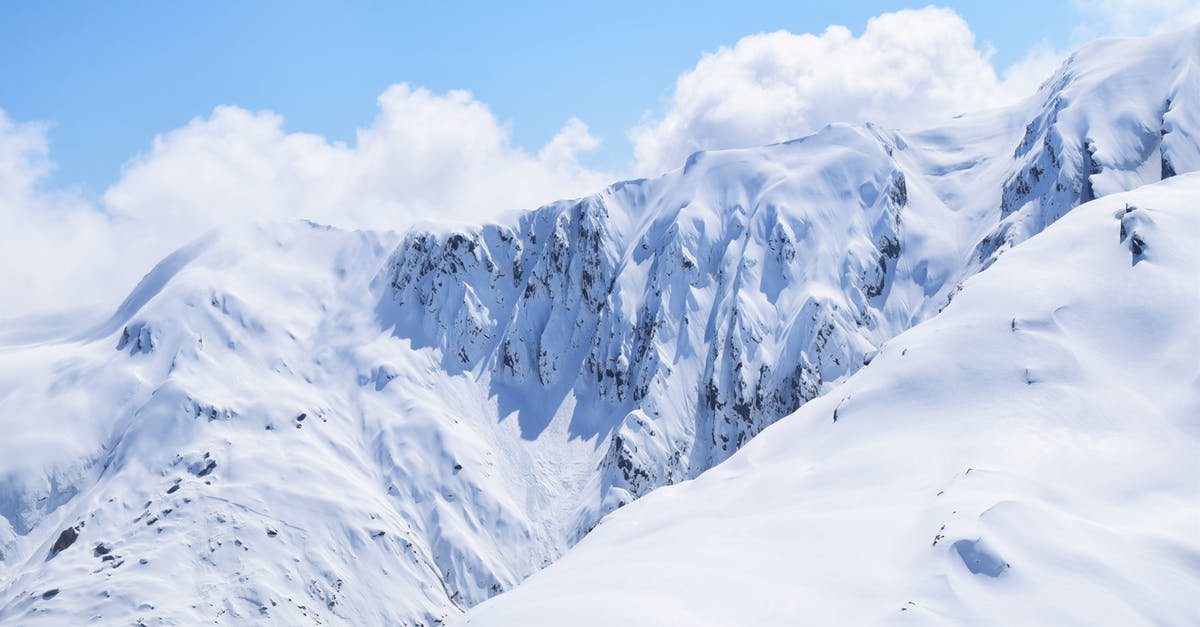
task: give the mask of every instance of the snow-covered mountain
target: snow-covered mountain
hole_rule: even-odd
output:
[[[961,117],[939,128],[914,133],[839,124],[783,145],[694,154],[682,168],[655,179],[619,183],[592,197],[552,204],[500,224],[461,229],[430,228],[402,235],[343,231],[304,222],[211,234],[160,262],[105,325],[58,340],[8,338],[0,357],[0,618],[24,624],[92,619],[115,623],[226,620],[433,624],[510,588],[563,554],[609,512],[662,486],[695,477],[725,460],[781,416],[820,414],[852,384],[895,371],[888,341],[929,319],[932,325],[970,277],[998,275],[1012,298],[985,289],[991,314],[1015,318],[1022,291],[1068,271],[1044,251],[1045,274],[1031,263],[993,264],[1081,203],[1130,190],[1200,168],[1200,28],[1141,40],[1103,40],[1080,49],[1031,99],[1015,107]],[[812,442],[790,441],[780,426],[755,450],[808,452],[831,436],[814,430]],[[862,444],[936,436],[924,422],[898,421]],[[1154,248],[1155,212],[1131,213],[1125,240]],[[950,369],[989,345],[945,342],[930,359]],[[1119,280],[1107,260],[1087,286],[1100,298]],[[1186,254],[1154,266],[1186,287]],[[693,486],[708,486],[746,464],[748,453]],[[1087,243],[1046,236],[1063,260]],[[1001,351],[978,372],[985,382],[1013,354]],[[1195,445],[1147,424],[1139,437]],[[583,543],[580,561],[613,549],[599,539]],[[678,489],[612,519],[633,520]],[[1192,192],[1191,177],[1180,177],[1169,198]],[[512,599],[529,599],[545,580],[543,575]],[[883,378],[871,384],[881,391],[908,379]],[[1172,208],[1161,220],[1186,223],[1186,214]],[[499,600],[489,611],[516,611]]]
[[[462,622],[469,625],[538,625],[1051,624],[1188,625],[1200,622],[1200,396],[1200,210],[1200,172],[1085,204],[969,281],[944,313],[890,340],[871,363],[836,389],[775,424],[728,461],[694,481],[662,489],[607,518],[567,555],[517,588],[473,609]]]

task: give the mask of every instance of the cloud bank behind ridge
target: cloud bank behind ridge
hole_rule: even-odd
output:
[[[465,90],[438,93],[404,83],[391,86],[377,98],[378,114],[346,144],[316,134],[287,132],[282,115],[226,105],[156,137],[149,148],[126,163],[118,180],[95,202],[69,190],[46,189],[44,180],[53,167],[45,123],[13,121],[0,109],[0,262],[8,270],[0,275],[0,320],[83,307],[112,308],[159,258],[210,229],[255,222],[303,218],[347,228],[402,229],[425,220],[480,221],[561,198],[584,196],[621,177],[654,174],[677,167],[692,151],[758,145],[800,137],[833,122],[864,122],[909,129],[936,123],[957,114],[999,105],[1031,94],[1063,56],[1044,45],[1010,68],[996,70],[988,48],[979,44],[966,21],[952,10],[931,7],[877,15],[858,36],[844,26],[831,26],[818,35],[782,31],[752,35],[707,54],[679,76],[660,116],[649,115],[629,133],[634,152],[626,172],[601,172],[584,166],[578,158],[601,143],[580,119],[569,119],[545,145],[532,152],[514,143],[508,125]],[[1158,29],[1198,12],[1192,4],[1155,0],[1152,11],[1136,11],[1140,3],[1079,0],[1078,9],[1097,30]]]

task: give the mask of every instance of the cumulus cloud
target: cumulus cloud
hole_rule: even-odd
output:
[[[581,120],[571,118],[544,146],[530,152],[514,144],[508,126],[467,91],[435,92],[401,83],[379,95],[377,116],[349,142],[336,142],[315,134],[288,132],[280,114],[225,106],[155,138],[148,150],[130,161],[99,203],[90,203],[69,192],[44,190],[45,176],[53,169],[44,125],[13,122],[0,110],[0,259],[7,271],[0,274],[0,318],[91,303],[114,304],[157,259],[210,228],[253,221],[305,218],[346,227],[401,229],[425,219],[454,219],[475,222],[509,211],[593,192],[617,176],[584,168],[577,157],[600,143]],[[833,121],[872,122],[902,129],[933,124],[959,113],[999,105],[1028,95],[1060,62],[1062,54],[1046,46],[1035,48],[1021,61],[999,73],[965,21],[951,10],[931,7],[881,15],[870,20],[861,34],[833,25],[820,34],[767,33],[749,36],[705,56],[678,78],[665,112],[632,129],[635,174],[646,175],[677,167],[694,150],[759,145],[803,136]],[[1200,6],[1176,0],[1074,0],[1094,33],[1142,33],[1200,19]]]
[[[45,125],[16,123],[0,112],[0,260],[9,270],[0,275],[0,290],[21,297],[4,299],[0,319],[76,304],[116,303],[160,257],[212,228],[254,221],[306,218],[345,227],[401,229],[423,220],[485,220],[498,214],[597,191],[613,177],[581,166],[577,156],[599,144],[583,122],[572,118],[543,148],[532,154],[513,144],[509,129],[467,91],[452,91],[442,95],[400,83],[378,97],[378,114],[370,125],[359,130],[352,144],[330,141],[320,135],[286,132],[281,115],[226,106],[156,138],[149,150],[126,164],[119,180],[105,192],[98,207],[68,193],[48,193],[39,187],[53,166],[48,151]]]
[[[219,107],[210,115],[156,138],[151,150],[127,165],[120,181],[104,194],[105,205],[114,215],[163,224],[182,224],[191,231],[214,218],[221,223],[249,218],[270,219],[302,217],[343,226],[399,228],[429,217],[475,219],[593,191],[609,179],[578,164],[577,155],[599,144],[581,121],[573,119],[537,154],[530,154],[512,144],[509,130],[484,105],[462,90],[441,95],[402,84],[390,87],[378,98],[379,114],[371,125],[358,131],[353,145],[331,142],[318,135],[285,132],[282,117],[271,112],[251,112],[235,107]]]
[[[1073,43],[1078,44],[1105,35],[1133,36],[1146,35],[1187,26],[1200,21],[1200,5],[1194,0],[1073,0],[1072,4],[1084,20],[1072,33]]]
[[[1000,90],[1008,100],[1018,99],[1036,92],[1037,88],[1059,68],[1068,56],[1068,52],[1054,48],[1048,43],[1044,41],[1035,45],[1020,59],[1002,71],[1001,76]]]
[[[980,50],[967,23],[952,10],[930,7],[884,14],[871,19],[859,37],[843,26],[831,26],[820,35],[777,32],[749,36],[707,55],[678,78],[666,114],[635,129],[630,135],[635,147],[636,170],[649,174],[678,166],[692,151],[766,144],[802,136],[834,121],[873,122],[892,127],[912,128],[935,123],[959,113],[995,106],[1029,95],[1050,72],[1059,58],[1048,51],[1030,55],[1002,80],[996,75],[987,50]]]
[[[77,196],[68,192],[43,191],[40,186],[53,167],[48,151],[45,125],[14,122],[0,109],[0,268],[0,319],[47,309],[67,309],[81,303],[88,303],[110,296],[100,279],[121,265],[108,218]]]

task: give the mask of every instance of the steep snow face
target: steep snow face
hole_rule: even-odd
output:
[[[1085,204],[969,281],[944,313],[891,340],[873,362],[836,389],[771,427],[728,461],[693,481],[662,489],[611,515],[564,557],[517,588],[475,608],[461,622],[468,625],[835,624],[1196,624],[1200,617],[1194,594],[1200,583],[1200,331],[1195,315],[1199,305],[1200,173]]]
[[[584,498],[578,527],[656,487],[694,476],[724,459],[767,425],[831,388],[866,362],[882,342],[942,309],[963,280],[994,262],[1004,251],[1037,233],[1081,202],[1200,168],[1196,94],[1200,89],[1200,30],[1193,29],[1146,40],[1106,40],[1081,49],[1023,106],[962,118],[940,128],[912,134],[836,125],[804,139],[758,149],[697,153],[681,169],[656,180],[625,182],[584,200],[555,204],[525,216],[519,223],[447,234],[411,234],[391,261],[392,300],[381,307],[397,334],[439,351],[446,369],[472,373],[520,420],[525,436],[533,440],[555,412],[569,414],[572,436],[608,436],[598,486]]]
[[[0,621],[59,624],[93,619],[109,624],[162,621],[189,624],[219,620],[271,620],[283,623],[430,624],[517,581],[564,550],[550,526],[525,514],[558,497],[562,481],[537,485],[536,447],[521,446],[517,428],[494,422],[497,411],[473,384],[443,373],[434,360],[383,330],[375,318],[371,282],[400,238],[393,235],[343,232],[305,223],[209,236],[159,264],[106,326],[57,344],[7,349],[0,354],[0,417],[5,435],[0,441]]]
[[[94,617],[110,622],[237,620],[433,624],[507,589],[560,555],[611,511],[658,487],[694,477],[727,458],[771,423],[836,387],[873,359],[885,342],[944,308],[962,283],[1081,201],[1198,168],[1196,93],[1197,29],[1146,40],[1107,41],[1082,50],[1025,106],[961,118],[941,128],[913,133],[840,125],[783,145],[693,155],[684,167],[657,179],[620,183],[592,197],[549,205],[502,225],[398,235],[339,231],[305,223],[210,235],[162,261],[105,325],[58,341],[10,332],[0,353],[0,620],[59,623]],[[1132,213],[1129,244],[1155,250]]]
[[[1197,169],[1200,158],[1200,28],[1194,27],[1173,34],[1142,40],[1101,40],[1079,49],[1039,91],[1040,109],[1027,126],[1013,156],[1018,167],[1005,179],[1001,205],[1003,221],[979,246],[979,259],[988,264],[995,249],[1016,243],[1038,232],[1079,203]]]
[[[569,411],[571,435],[586,439],[614,432],[605,462],[604,488],[618,487],[611,508],[658,485],[685,478],[727,456],[773,419],[818,394],[826,384],[854,370],[874,345],[904,328],[926,295],[937,292],[958,255],[955,239],[918,232],[902,251],[901,213],[913,202],[938,223],[955,219],[929,191],[909,187],[881,133],[842,126],[792,144],[761,149],[696,155],[684,169],[659,180],[625,183],[592,198],[550,206],[525,216],[515,227],[491,227],[449,235],[413,234],[399,247],[387,273],[393,297],[380,306],[381,317],[401,336],[437,348],[447,371],[470,372],[484,382],[501,406],[516,412],[525,438],[536,439],[557,410]],[[906,268],[922,263],[935,268],[914,281]]]

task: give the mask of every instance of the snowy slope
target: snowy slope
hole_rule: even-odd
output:
[[[579,528],[603,513],[659,486],[694,476],[728,456],[768,424],[829,389],[863,364],[882,342],[942,309],[962,282],[1081,202],[1200,168],[1200,113],[1192,95],[1200,92],[1200,28],[1143,40],[1105,40],[1081,49],[1028,102],[1017,107],[960,118],[941,128],[911,134],[837,124],[807,138],[765,148],[697,153],[681,169],[657,179],[621,183],[591,198],[545,207],[515,224],[447,234],[413,233],[391,263],[394,308],[388,311],[398,334],[442,351],[444,368],[475,373],[505,405],[518,413],[526,437],[535,438],[553,408],[571,417],[571,434],[585,439],[612,430],[597,486],[584,497]],[[520,398],[538,398],[538,408],[521,407]]]
[[[522,446],[514,424],[495,424],[496,411],[474,387],[443,374],[432,360],[383,331],[374,315],[371,282],[398,238],[298,224],[210,236],[161,263],[107,325],[71,342],[5,351],[0,414],[4,419],[0,552],[4,561],[0,616],[26,624],[42,619],[51,624],[94,616],[116,624],[143,619],[193,623],[214,618],[268,618],[291,624],[341,619],[357,623],[431,622],[541,566],[564,547],[524,513],[557,493],[554,485],[534,486],[536,446]],[[69,528],[79,539],[52,557],[53,547]]]
[[[434,624],[509,588],[566,552],[607,513],[659,487],[692,478],[725,460],[764,428],[825,393],[830,398],[892,338],[942,311],[965,279],[982,272],[1079,203],[1200,168],[1199,29],[1149,39],[1100,41],[1082,49],[1026,104],[953,120],[941,128],[912,133],[842,125],[778,146],[694,154],[682,168],[657,179],[619,183],[593,196],[543,207],[501,224],[457,229],[438,227],[403,234],[350,232],[304,223],[210,234],[161,262],[104,325],[54,339],[57,324],[0,332],[0,620],[52,624],[95,618],[103,622],[234,620]]]
[[[562,560],[467,614],[464,625],[1072,624],[1181,625],[1200,622],[1200,434],[1200,250],[1200,173],[1082,206],[972,280],[943,314],[891,340],[872,363],[837,389],[774,425],[727,462],[691,482],[662,489],[608,517]]]

